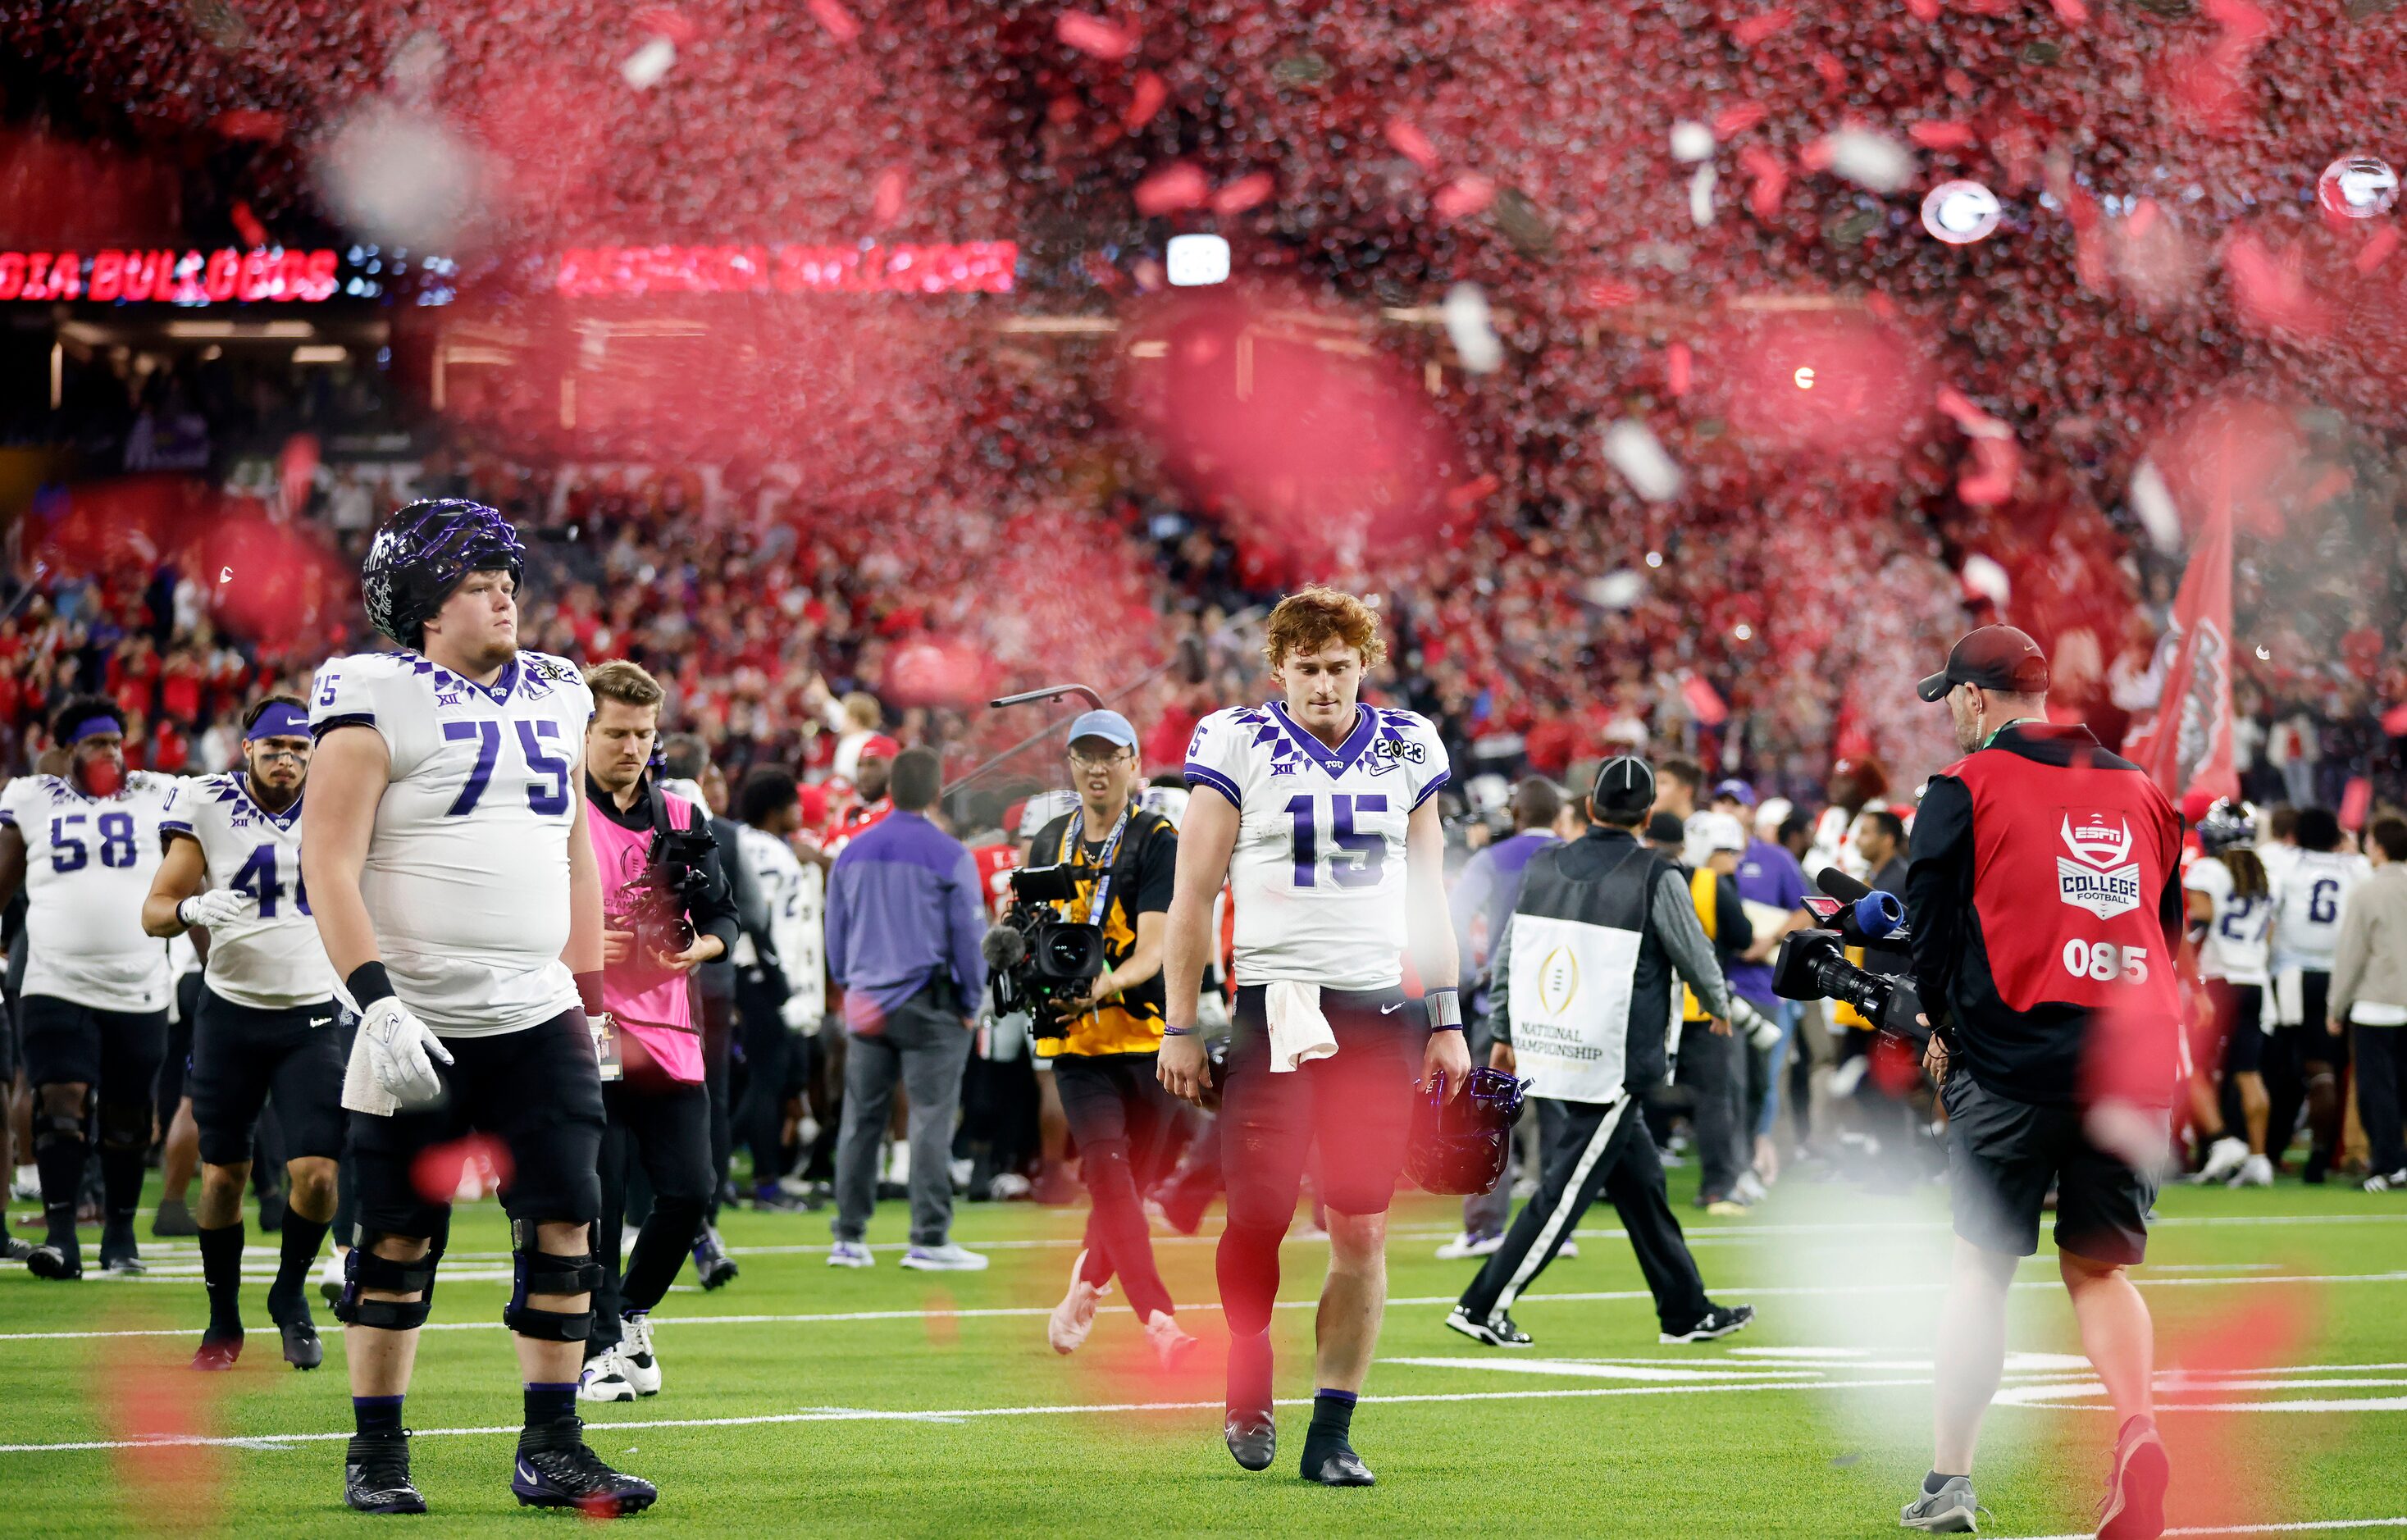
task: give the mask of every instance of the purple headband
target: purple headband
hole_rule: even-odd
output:
[[[306,738],[310,735],[307,714],[303,708],[287,702],[276,702],[268,705],[245,734],[246,741],[283,736]]]
[[[67,738],[69,744],[78,744],[88,738],[103,734],[122,735],[123,726],[115,718],[106,715],[95,715],[80,721],[70,730]]]

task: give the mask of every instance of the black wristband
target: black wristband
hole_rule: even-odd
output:
[[[589,1017],[602,1015],[605,1007],[603,988],[604,972],[598,971],[577,973],[574,977],[582,1008]]]
[[[359,1011],[363,1015],[376,1002],[395,995],[384,964],[379,961],[373,960],[362,964],[351,972],[346,980],[346,987]]]

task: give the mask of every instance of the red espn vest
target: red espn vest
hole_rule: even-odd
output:
[[[1971,794],[1975,861],[1973,901],[1995,989],[2006,1005],[2020,1012],[2049,1002],[2172,1021],[2177,1014],[2176,956],[2169,954],[2158,911],[2159,897],[2181,855],[2180,817],[2155,783],[2136,769],[2081,764],[2052,766],[2004,749],[1978,750],[1943,772],[1964,784]]]

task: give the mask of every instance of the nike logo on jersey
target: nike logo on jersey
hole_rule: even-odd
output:
[[[313,1018],[308,1020],[308,1025],[312,1028],[320,1027],[330,1024],[334,1018]]]
[[[1398,1002],[1380,1007],[1380,1014],[1385,1015],[1391,1014],[1402,1007],[1403,1002]]]

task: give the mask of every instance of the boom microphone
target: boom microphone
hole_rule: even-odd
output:
[[[1901,903],[1894,894],[1873,889],[1834,865],[1824,868],[1816,877],[1816,885],[1825,895],[1850,906],[1842,919],[1842,932],[1851,943],[1861,945],[1889,939],[1905,925]]]
[[[981,941],[981,953],[990,973],[1005,972],[1018,964],[1027,955],[1026,940],[1019,931],[1008,925],[998,925],[990,929]]]

